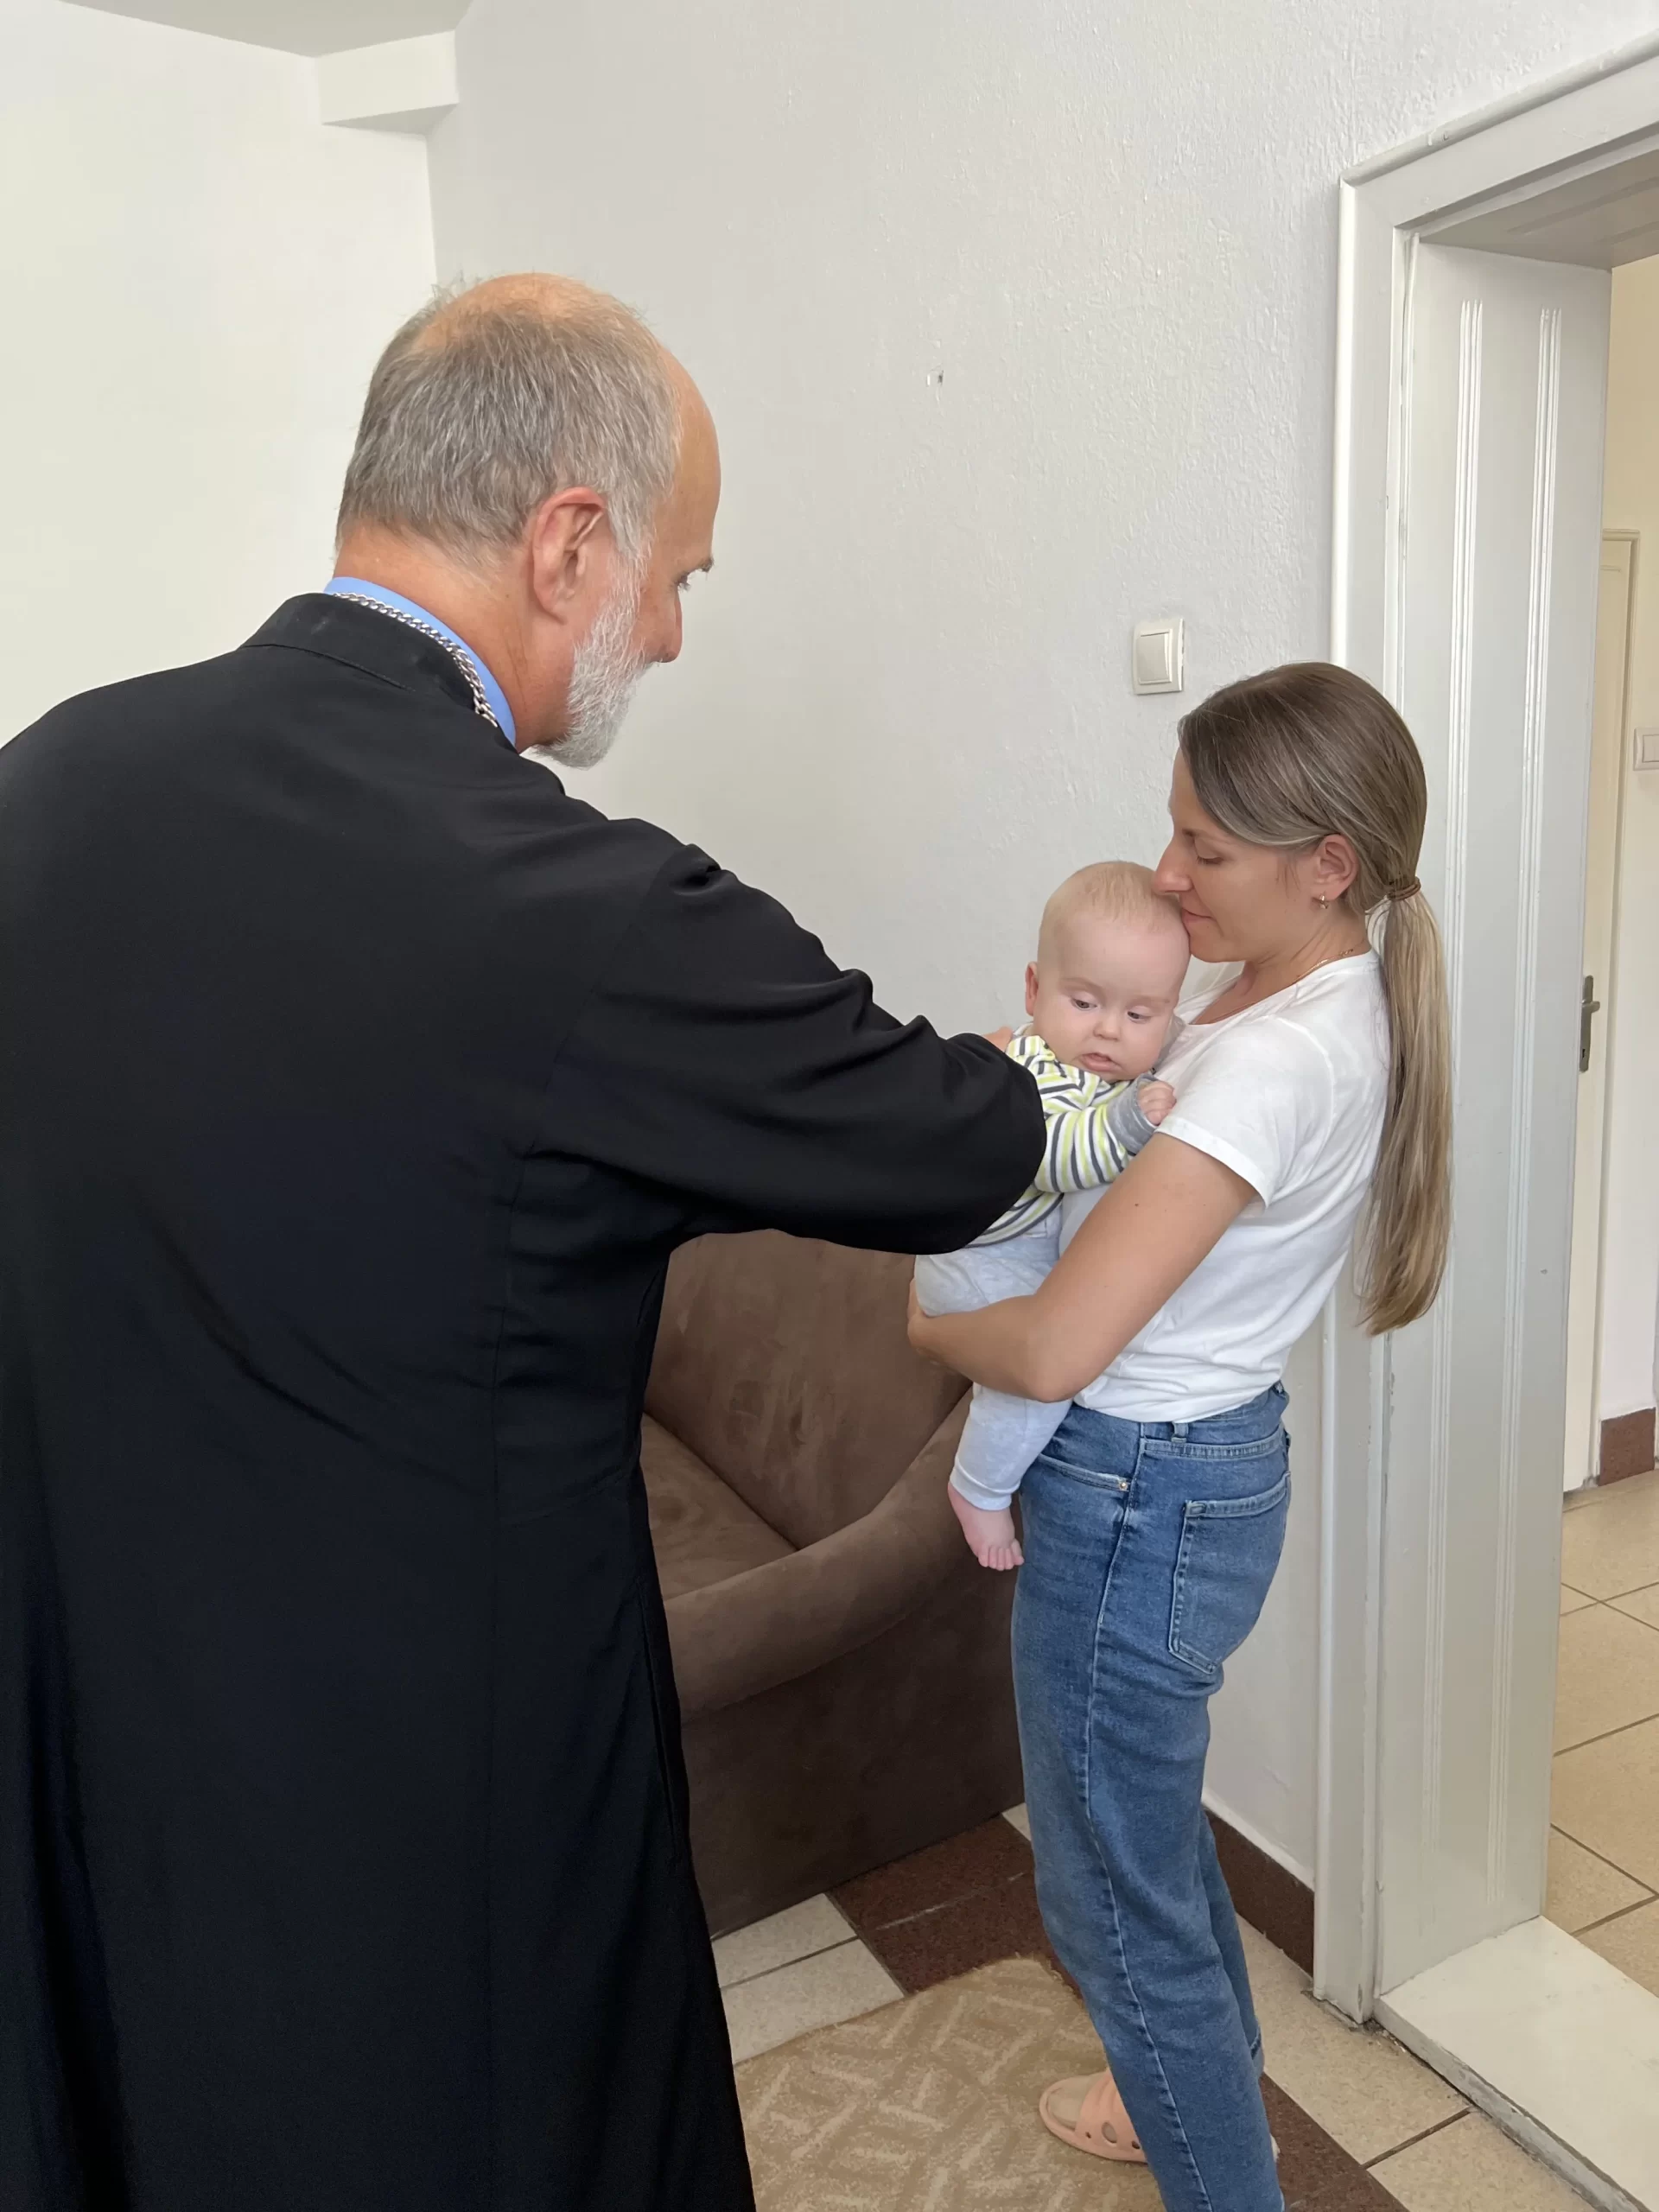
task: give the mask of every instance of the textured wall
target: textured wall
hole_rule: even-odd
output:
[[[133,672],[213,654],[245,636],[283,598],[327,576],[339,486],[369,368],[385,337],[430,286],[433,251],[423,143],[320,125],[312,62],[43,0],[0,0],[0,291],[6,302],[6,341],[0,352],[0,737],[10,736],[59,697]]]
[[[1084,858],[1158,850],[1175,703],[1129,694],[1128,629],[1137,616],[1174,611],[1188,617],[1190,691],[1327,643],[1337,179],[1344,167],[1653,28],[1650,0],[1246,1],[1225,9],[1197,0],[843,0],[831,10],[737,0],[696,9],[658,0],[474,0],[459,37],[463,104],[433,142],[439,265],[472,275],[533,264],[582,274],[640,305],[702,381],[721,424],[728,486],[714,578],[693,589],[683,665],[652,677],[620,755],[582,785],[604,805],[658,817],[785,897],[843,959],[869,967],[887,1004],[955,1024],[990,1022],[1011,1007],[1046,889]],[[1212,1778],[1218,1796],[1304,1868],[1313,1858],[1318,1368],[1300,1356],[1294,1370],[1299,1503],[1281,1582],[1220,1702]]]

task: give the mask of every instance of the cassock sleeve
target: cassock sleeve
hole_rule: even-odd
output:
[[[953,1249],[971,1241],[1028,1187],[1043,1154],[1044,1126],[1038,1091],[1027,1071],[980,1037],[942,1038],[921,1019],[901,1024],[874,1004],[868,977],[835,967],[818,942],[772,899],[747,887],[695,849],[681,848],[660,871],[559,1057],[556,1142],[680,1193],[692,1213],[691,1232],[771,1227],[863,1248],[924,1252]]]

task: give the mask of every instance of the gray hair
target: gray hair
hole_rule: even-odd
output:
[[[663,353],[642,321],[614,299],[556,279],[529,279],[440,292],[392,338],[373,372],[342,495],[338,532],[365,524],[419,537],[466,557],[512,545],[535,510],[560,491],[583,486],[602,495],[620,557],[631,567],[643,560],[657,514],[673,482],[678,448],[678,407]]]

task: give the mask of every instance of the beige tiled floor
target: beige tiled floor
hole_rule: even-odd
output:
[[[1659,1585],[1633,1592],[1609,1601],[1616,1611],[1659,1629]]]
[[[1253,1929],[1243,1930],[1272,2079],[1414,2212],[1481,2212],[1488,2205],[1515,2212],[1561,2212],[1580,2202],[1476,2115],[1456,2093],[1380,2031],[1355,2030],[1312,1999],[1307,1975]],[[900,1993],[827,1898],[819,1898],[723,1940],[716,1947],[735,2057],[740,2063],[818,2027],[877,2009]]]
[[[1659,1474],[1573,1497],[1567,1516],[1548,1916],[1634,1980],[1659,1993]],[[1410,2212],[1566,2212],[1582,2200],[1476,2113],[1450,2087],[1379,2031],[1356,2030],[1315,2002],[1303,1970],[1248,1928],[1244,1935],[1272,2079]],[[807,2031],[877,2009],[899,1997],[899,1987],[826,1897],[724,1939],[715,1948],[736,2058],[751,2057]],[[1028,1834],[1022,1807],[1007,1817]]]
[[[1254,1929],[1243,1929],[1269,2076],[1354,2158],[1366,2164],[1466,2111],[1465,2102],[1450,2087],[1379,2031],[1357,2029],[1312,1998],[1309,1976]]]
[[[1659,1713],[1659,1630],[1606,1605],[1593,1604],[1560,1620],[1555,1747],[1558,1751],[1609,1734]]]
[[[1313,1999],[1307,1974],[1253,1929],[1243,1931],[1271,2078],[1411,2212],[1569,2212],[1582,2201],[1468,2107],[1459,2094],[1381,2031],[1356,2029]],[[899,1996],[898,1987],[827,1897],[819,1897],[721,1941],[715,1947],[735,2056],[740,2063],[810,2031],[877,2009]],[[1569,1856],[1562,1863],[1580,1896],[1599,1897],[1596,1875]],[[1024,1833],[1024,1808],[1016,1807],[1007,1817]]]
[[[1650,1889],[1659,1891],[1659,1720],[1652,1720],[1556,1756],[1552,1804],[1554,1825]]]
[[[1377,2181],[1410,2212],[1575,2212],[1586,2201],[1480,2115],[1471,2112],[1453,2124],[1375,2164],[1371,2169]]]
[[[1567,1933],[1575,1935],[1644,1902],[1649,1894],[1642,1885],[1556,1828],[1550,1836],[1546,1916]]]
[[[903,1993],[863,1942],[850,1936],[840,1944],[777,1966],[753,1978],[726,1986],[723,1994],[734,2061],[739,2062],[785,2044],[811,2030],[849,2019],[896,2001]]]
[[[1649,1903],[1584,1933],[1580,1939],[1630,1978],[1659,1993],[1659,1903]]]
[[[1548,1916],[1651,1991],[1659,1989],[1659,1473],[1573,1495],[1566,1516]]]
[[[1628,1479],[1603,1489],[1576,1494],[1565,1522],[1562,1580],[1573,1589],[1603,1601],[1659,1584],[1659,1472]]]
[[[849,1942],[855,1932],[829,1897],[820,1896],[717,1941],[714,1947],[721,1987],[724,1990]]]

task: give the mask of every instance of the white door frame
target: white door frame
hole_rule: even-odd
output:
[[[1659,40],[1653,39],[1352,173],[1341,185],[1332,655],[1397,697],[1400,477],[1408,254],[1414,237],[1490,202],[1508,201],[1659,143]],[[1429,1529],[1414,1547],[1390,1519],[1406,1510],[1389,1486],[1389,1344],[1363,1339],[1348,1308],[1333,1307],[1325,1320],[1316,1991],[1355,2019],[1370,2017],[1377,1999],[1379,1747],[1386,1669],[1382,1561],[1385,1556],[1429,1556]],[[1548,1764],[1543,1802],[1505,1809],[1505,1816],[1548,1826]],[[1421,1654],[1401,1655],[1408,1675],[1421,1674]]]
[[[1618,577],[1621,640],[1618,691],[1610,728],[1602,722],[1599,690],[1592,751],[1591,827],[1586,885],[1584,970],[1598,993],[1601,1029],[1592,1033],[1592,1058],[1585,1079],[1592,1084],[1593,1116],[1581,1100],[1575,1145],[1572,1256],[1569,1280],[1569,1381],[1563,1490],[1573,1491],[1599,1476],[1600,1388],[1607,1232],[1607,1150],[1611,1107],[1618,906],[1630,719],[1630,627],[1637,532],[1604,527],[1598,612],[1598,683],[1599,687],[1602,626],[1607,617],[1610,574]],[[1611,819],[1605,823],[1609,849],[1594,850],[1598,774],[1610,785]],[[1606,942],[1592,942],[1592,909],[1606,923]],[[1605,880],[1595,892],[1599,858]],[[1593,1147],[1593,1161],[1583,1157],[1586,1141]],[[1576,1388],[1571,1363],[1578,1362]]]

